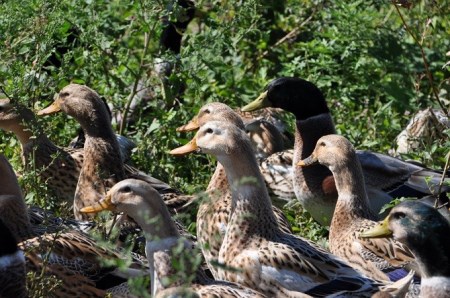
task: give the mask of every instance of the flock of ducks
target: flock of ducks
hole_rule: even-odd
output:
[[[66,297],[137,297],[151,294],[155,297],[403,297],[450,297],[450,226],[445,194],[450,191],[449,178],[437,171],[377,153],[355,150],[347,139],[335,134],[334,124],[324,96],[314,84],[299,78],[280,78],[271,82],[258,98],[238,112],[221,103],[207,103],[190,122],[178,128],[179,132],[198,131],[189,143],[169,152],[177,157],[199,152],[215,156],[218,163],[207,189],[199,204],[197,216],[197,239],[188,236],[172,218],[173,205],[189,204],[196,198],[181,193],[167,184],[127,164],[127,149],[113,131],[105,105],[95,91],[86,86],[71,84],[63,88],[51,105],[36,114],[43,116],[61,111],[77,120],[85,134],[84,149],[70,149],[55,146],[43,132],[30,130],[36,120],[33,111],[8,100],[0,101],[0,128],[14,133],[21,143],[24,169],[37,174],[60,201],[73,207],[73,218],[60,218],[48,211],[26,205],[14,171],[6,158],[0,154],[0,234],[3,240],[0,249],[0,297],[33,297],[31,285],[40,277],[55,280],[47,296]],[[280,190],[280,186],[292,188],[297,198],[318,222],[330,226],[329,251],[306,239],[292,233],[290,225],[283,212],[272,204],[271,197],[289,192]],[[90,234],[98,228],[95,214],[104,210],[115,212],[110,225],[117,225],[125,235],[128,229],[138,230],[145,236],[145,257],[125,249],[117,241],[103,246]],[[272,106],[293,113],[296,118],[294,149],[286,149],[287,138],[271,119],[274,110],[259,114],[263,119],[249,119],[248,112]],[[378,224],[380,207],[399,196],[416,196],[423,199],[400,203]],[[149,285],[138,292],[126,281],[148,277]],[[133,240],[139,236],[127,234]]]

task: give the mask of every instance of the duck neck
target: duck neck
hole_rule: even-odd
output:
[[[152,200],[152,206],[144,205],[131,207],[123,211],[134,219],[143,230],[146,236],[147,241],[158,240],[168,238],[176,238],[181,237],[175,224],[171,218],[170,214],[162,200],[162,198]]]
[[[349,223],[356,219],[362,219],[377,220],[377,217],[371,212],[365,186],[364,178],[361,166],[355,152],[355,150],[345,157],[347,158],[331,168],[338,194],[338,198],[336,206],[335,213],[339,213],[341,216],[345,216],[349,220],[345,221]],[[333,215],[333,221],[335,221],[335,217]]]
[[[330,134],[335,134],[335,127],[330,113],[324,113],[301,120],[296,120],[294,151],[293,161],[294,175],[295,178],[293,182],[295,194],[302,193],[305,186],[310,189],[322,189],[322,183],[324,178],[331,175],[330,171],[326,167],[319,164],[304,168],[295,166],[299,161],[306,158],[312,154],[317,142],[322,136]]]
[[[151,283],[151,291],[152,295],[156,295],[156,290],[160,288],[161,286],[155,270],[155,264],[154,253],[160,251],[166,251],[179,244],[179,241],[184,241],[185,247],[189,247],[189,241],[182,239],[174,223],[171,218],[167,208],[162,201],[162,199],[158,200],[153,200],[152,206],[136,206],[128,208],[125,213],[132,217],[143,230],[146,238],[146,245],[145,252],[149,263]]]
[[[238,226],[240,230],[246,229],[245,233],[263,231],[267,232],[272,231],[278,227],[278,223],[275,219],[272,209],[272,205],[262,176],[250,145],[248,142],[243,142],[237,151],[217,157],[225,168],[228,181],[230,185],[232,194],[232,204],[230,225]]]
[[[228,180],[227,180],[225,168],[223,166],[219,161],[215,170],[209,184],[208,183],[207,192],[215,192],[224,193],[224,192],[228,191],[229,187]]]
[[[101,138],[109,140],[111,139],[115,139],[115,135],[112,128],[109,115],[107,113],[106,108],[102,106],[101,108],[97,110],[92,113],[85,119],[78,119],[80,124],[86,135],[95,138]]]
[[[51,141],[44,135],[39,129],[36,135],[25,122],[23,122],[27,120],[22,120],[22,123],[16,123],[12,124],[5,129],[15,134],[21,144],[23,153],[27,149],[36,145],[37,144],[49,144],[55,147]],[[37,135],[37,137],[34,136]]]
[[[22,124],[21,124],[12,128],[11,131],[16,135],[20,142],[22,146],[22,148],[28,144],[33,140],[33,134],[31,130],[26,126]]]
[[[90,161],[103,171],[105,171],[107,175],[115,175],[118,182],[124,178],[123,167],[119,144],[111,126],[109,115],[103,102],[99,101],[96,108],[88,115],[87,112],[83,113],[83,117],[77,118],[86,135],[86,139],[84,148],[85,152],[85,166]]]
[[[427,278],[441,276],[450,278],[450,238],[448,237],[450,230],[447,226],[439,232],[431,235],[424,235],[419,229],[414,233],[422,233],[416,236],[416,239],[420,239],[422,243],[417,243],[408,245],[415,256],[422,273],[422,276]]]

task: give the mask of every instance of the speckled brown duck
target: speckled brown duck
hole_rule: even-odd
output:
[[[84,149],[78,149],[66,148],[57,146],[44,134],[36,123],[35,115],[31,110],[18,103],[12,104],[9,99],[0,99],[0,128],[6,131],[13,132],[19,140],[22,148],[22,160],[26,171],[32,171],[36,168],[41,182],[46,184],[53,193],[58,202],[67,202],[68,206],[72,207],[76,187],[80,171],[82,167],[84,158]],[[119,137],[121,144],[121,152],[125,157],[128,147],[123,143],[129,141]]]
[[[414,255],[405,245],[393,239],[381,238],[371,239],[359,237],[360,233],[377,225],[377,217],[370,209],[361,167],[352,144],[344,137],[337,135],[327,135],[319,139],[312,155],[297,164],[304,167],[319,163],[329,168],[333,175],[338,193],[338,199],[331,223],[329,238],[329,245],[330,251],[344,259],[353,267],[372,278],[380,280],[398,280],[388,274],[394,270],[399,275],[398,268],[415,263]],[[417,270],[417,266],[413,267]]]
[[[330,294],[337,290],[332,285],[340,284],[344,279],[347,284],[346,289],[352,289],[360,295],[368,295],[379,288],[376,283],[362,275],[339,258],[327,252],[305,239],[283,232],[280,228],[272,210],[272,206],[248,138],[244,131],[229,123],[214,121],[210,121],[201,127],[192,141],[178,150],[180,152],[199,152],[214,155],[224,167],[232,191],[232,212],[219,254],[219,263],[226,266],[219,268],[219,277],[228,281],[237,282],[261,292],[269,297],[305,297],[303,292],[312,295],[317,295],[311,292],[320,287],[323,292],[328,285]]]
[[[73,230],[60,230],[55,233],[43,233],[30,223],[25,203],[20,192],[16,177],[6,158],[0,155],[0,185],[8,187],[0,188],[0,218],[17,241],[20,249],[25,252],[26,268],[28,272],[33,272],[39,276],[43,273],[46,277],[54,276],[62,282],[52,292],[55,296],[86,297],[104,297],[105,291],[97,288],[96,282],[103,278],[104,285],[114,286],[116,282],[128,275],[139,273],[146,268],[135,262],[131,268],[119,273],[116,266],[107,267],[101,266],[101,260],[124,258],[119,252],[101,247],[92,239],[84,233]]]
[[[325,135],[336,133],[331,114],[323,94],[313,83],[299,78],[291,77],[283,77],[274,80],[268,84],[264,91],[256,100],[244,107],[242,111],[251,111],[270,106],[280,108],[293,113],[296,118],[296,125],[293,164],[297,163],[311,154],[319,138]],[[371,209],[377,215],[381,207],[392,200],[392,197],[411,196],[425,196],[435,192],[440,181],[441,174],[432,170],[385,155],[366,151],[357,151],[357,155],[362,166]],[[331,221],[337,198],[337,192],[334,180],[329,170],[320,164],[306,168],[294,167],[294,190],[297,198],[303,206],[318,222],[328,225]],[[446,192],[450,189],[442,189]]]
[[[212,265],[218,260],[220,248],[222,244],[231,211],[231,192],[226,175],[225,170],[219,162],[207,188],[208,198],[204,198],[199,205],[197,216],[197,238],[208,266],[215,277],[217,278],[217,266]],[[200,109],[197,116],[188,124],[178,128],[178,131],[188,131],[197,129],[209,121],[213,121],[217,120],[233,124],[244,130],[244,124],[239,115],[226,105],[221,103],[216,102],[207,104]],[[289,223],[280,209],[273,207],[274,213],[281,228],[286,232],[291,233],[291,228]],[[172,151],[173,155],[177,151]]]
[[[126,178],[135,178],[144,180],[150,183],[158,190],[166,194],[171,199],[179,194],[165,183],[129,166],[123,164],[118,143],[109,120],[108,114],[105,106],[96,92],[87,86],[75,84],[70,84],[61,90],[52,105],[40,111],[38,115],[45,115],[62,111],[73,117],[78,121],[85,132],[86,138],[84,149],[84,160],[78,181],[74,197],[74,210],[75,218],[80,219],[86,219],[88,216],[79,212],[81,208],[91,205],[99,201],[100,197],[106,194],[106,191],[118,182]]]
[[[123,212],[135,220],[145,232],[146,238],[146,254],[149,262],[152,288],[152,295],[159,297],[164,297],[165,289],[172,292],[174,287],[181,287],[199,297],[263,297],[263,295],[255,291],[233,283],[215,281],[205,276],[200,270],[196,270],[196,258],[192,243],[186,239],[181,237],[159,193],[144,181],[133,179],[126,179],[115,185],[102,200],[95,205],[83,208],[81,212],[97,212],[108,209]],[[180,272],[174,268],[174,257],[184,270]],[[180,253],[179,247],[183,248]],[[178,248],[178,252],[174,251]]]
[[[447,298],[450,294],[450,239],[448,236],[450,233],[450,225],[446,218],[434,208],[419,201],[405,201],[394,207],[382,223],[361,234],[361,236],[368,237],[391,237],[409,247],[415,256],[418,264],[422,273],[420,297],[429,298]]]
[[[35,167],[40,178],[41,183],[46,183],[55,196],[57,198],[68,203],[71,207],[79,174],[83,161],[83,150],[78,150],[58,147],[50,141],[44,133],[39,131],[33,132],[31,128],[36,121],[35,116],[31,110],[19,104],[12,104],[7,98],[0,100],[0,128],[4,130],[13,132],[20,141],[22,148],[22,159],[24,166],[27,171],[31,171]]]

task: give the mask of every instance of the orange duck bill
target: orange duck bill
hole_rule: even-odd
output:
[[[195,137],[190,142],[180,147],[174,149],[169,152],[169,154],[176,156],[183,156],[189,154],[193,152],[198,152],[200,148],[197,145]]]
[[[100,212],[104,210],[108,210],[113,211],[115,210],[115,207],[111,200],[111,196],[112,195],[108,194],[107,195],[94,205],[85,207],[80,210],[81,213],[96,213]]]
[[[59,96],[58,96],[51,105],[37,112],[37,116],[38,114],[40,116],[53,114],[58,112],[61,111],[61,100]]]
[[[177,128],[176,131],[179,132],[188,132],[196,130],[200,127],[199,125],[197,116],[195,116],[190,122],[184,125]]]
[[[319,162],[318,161],[318,160],[314,153],[305,159],[299,161],[296,165],[301,167],[305,167],[313,165]]]

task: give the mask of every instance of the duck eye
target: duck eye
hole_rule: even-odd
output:
[[[131,188],[128,186],[126,186],[122,188],[122,192],[131,192]]]
[[[213,133],[213,132],[212,128],[207,128],[205,131],[205,133],[209,134]]]
[[[61,92],[59,95],[59,97],[66,97],[70,94],[67,92]]]
[[[403,212],[396,212],[391,215],[393,219],[394,219],[398,220],[406,217],[406,214]]]
[[[209,109],[206,109],[205,108],[204,113],[209,114],[210,114],[210,110]]]
[[[325,142],[320,142],[319,146],[324,147],[326,146]]]

